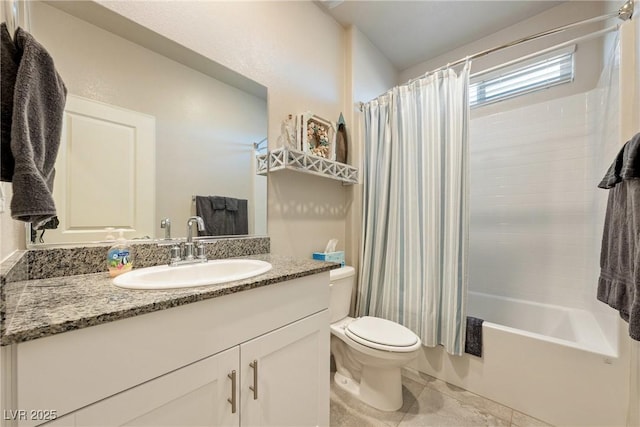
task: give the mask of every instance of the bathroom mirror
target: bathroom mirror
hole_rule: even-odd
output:
[[[267,121],[267,91],[265,87],[218,64],[91,1],[30,1],[31,33],[50,53],[68,91],[63,133],[56,168],[54,195],[60,223],[56,229],[46,229],[40,242],[41,231],[37,231],[36,243],[54,244],[99,241],[107,239],[106,226],[125,230],[126,239],[163,238],[166,230],[160,228],[161,219],[170,218],[172,237],[185,237],[187,218],[196,213],[195,196],[219,196],[247,201],[248,234],[266,236],[266,177],[255,174],[255,142],[266,147]],[[32,233],[27,231],[27,244],[32,243]]]

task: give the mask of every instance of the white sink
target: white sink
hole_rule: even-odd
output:
[[[160,266],[137,269],[116,277],[113,282],[117,286],[123,288],[153,290],[203,286],[224,283],[248,278],[262,274],[270,270],[273,266],[265,261],[246,259],[224,259],[222,260],[212,260],[205,263],[176,266]]]

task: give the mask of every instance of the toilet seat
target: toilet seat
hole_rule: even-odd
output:
[[[364,346],[375,349],[393,352],[411,352],[420,346],[420,340],[411,330],[397,323],[384,319],[369,316],[365,316],[350,322],[346,327],[344,331],[346,336]]]

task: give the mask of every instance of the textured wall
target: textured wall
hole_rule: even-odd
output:
[[[269,142],[273,148],[280,133],[280,123],[288,114],[310,110],[322,117],[336,120],[345,103],[345,70],[344,29],[312,2],[100,2],[110,9],[206,56],[268,87]],[[313,251],[323,249],[328,239],[334,237],[345,242],[345,219],[347,207],[347,190],[339,182],[283,170],[269,175],[268,208],[268,230],[274,253],[309,257]]]
[[[347,92],[351,98],[351,103],[346,109],[345,118],[347,122],[350,147],[349,156],[349,162],[361,168],[364,145],[364,124],[363,115],[359,110],[358,103],[369,101],[394,86],[397,76],[397,71],[381,52],[356,27],[352,27],[347,30]],[[346,260],[348,264],[356,267],[356,272],[359,262],[362,226],[362,184],[357,184],[349,187],[349,201],[346,222]],[[352,305],[355,306],[355,295],[357,290],[354,286],[353,292]]]
[[[428,71],[477,52],[546,30],[603,14],[605,2],[593,1],[570,1],[534,16],[524,17],[521,22],[466,45],[402,71],[400,75],[400,82],[405,82]],[[490,114],[508,109],[582,92],[592,89],[598,81],[602,60],[602,38],[580,43],[576,55],[576,77],[573,84],[560,85],[550,89],[474,110],[473,116]],[[602,24],[592,24],[503,50],[473,61],[472,73],[480,71],[546,48],[601,28]]]
[[[268,133],[270,146],[274,147],[280,132],[280,122],[290,113],[308,111],[336,121],[345,104],[345,60],[343,28],[312,2],[210,2],[182,1],[177,2],[99,2],[110,9],[268,87]],[[272,174],[269,178],[268,193],[268,233],[272,238],[272,252],[303,257],[310,256],[313,251],[323,249],[328,239],[335,237],[344,242],[348,190],[338,182],[292,172],[285,171]],[[2,213],[2,248],[4,257],[18,247],[23,240],[6,215]]]
[[[67,87],[69,93],[153,116],[156,122],[155,158],[156,170],[156,213],[155,236],[163,236],[164,232],[159,226],[160,218],[171,217],[174,236],[184,236],[187,218],[195,212],[191,200],[191,195],[221,195],[251,200],[249,206],[254,207],[253,184],[255,176],[251,159],[253,155],[252,142],[265,138],[267,130],[267,109],[265,100],[246,93],[43,3],[34,2],[31,7],[32,33],[50,52]],[[253,220],[249,231],[253,233]],[[55,185],[65,185],[61,180]]]
[[[393,87],[397,78],[397,71],[381,52],[356,27],[352,27],[347,30],[347,47],[348,63],[347,72],[348,86],[347,90],[352,98],[352,103],[345,116],[349,126],[348,130],[350,141],[349,160],[351,164],[361,167],[364,137],[364,126],[363,115],[359,110],[358,102],[367,102]],[[347,247],[350,249],[347,254],[347,262],[357,267],[358,263],[361,230],[362,202],[362,184],[351,186],[349,195],[351,202],[348,209],[347,228]]]

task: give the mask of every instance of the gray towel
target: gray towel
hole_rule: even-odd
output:
[[[205,225],[205,230],[199,231],[199,236],[220,236],[232,234],[230,225],[232,220],[229,216],[226,209],[226,198],[218,196],[196,196],[196,215],[200,216],[203,220]]]
[[[226,208],[226,199],[225,197],[213,196],[209,196],[210,202],[212,209],[217,210],[225,210]]]
[[[629,323],[629,334],[632,339],[640,341],[640,178],[638,165],[640,161],[640,133],[624,146],[598,187],[609,189],[600,260],[601,273],[598,281],[597,298],[618,311],[623,319]]]
[[[239,199],[232,198],[228,197],[225,197],[225,209],[233,212],[238,211],[238,203]]]
[[[234,235],[248,235],[248,201],[244,199],[237,199],[237,211],[234,217]]]
[[[466,319],[466,330],[465,349],[465,353],[467,353],[478,357],[482,357],[483,341],[482,331],[483,319],[468,316]]]
[[[11,203],[11,214],[14,219],[32,223],[37,227],[54,217],[56,213],[52,192],[55,172],[54,166],[60,142],[63,114],[66,98],[66,87],[55,69],[53,60],[44,48],[28,33],[18,27],[15,38],[15,45],[21,56],[15,84],[11,133],[11,150],[15,160],[15,167],[13,177],[13,197]]]
[[[0,144],[0,181],[11,182],[14,171],[14,158],[11,152],[11,128],[13,109],[14,90],[20,59],[20,53],[16,47],[8,31],[6,24],[2,23],[0,26],[1,53],[0,66],[0,97],[1,101],[0,114],[0,127],[1,131]]]
[[[196,196],[196,215],[201,217],[203,219],[205,226],[205,230],[198,231],[199,236],[214,236],[218,235],[220,224],[222,224],[224,216],[224,206],[225,208],[224,198],[218,197],[200,196]]]
[[[196,214],[202,218],[205,224],[205,231],[199,231],[199,236],[219,236],[248,234],[248,217],[247,200],[216,196],[196,196]]]
[[[607,189],[611,189],[617,184],[625,180],[640,178],[640,132],[625,144],[618,154],[602,180],[598,186],[600,188]]]

